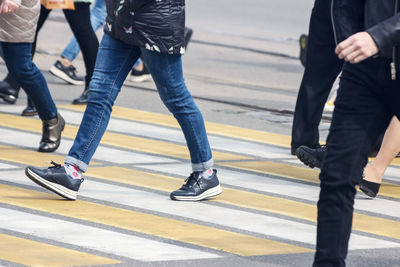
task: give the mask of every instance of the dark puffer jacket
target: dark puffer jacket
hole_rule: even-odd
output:
[[[185,10],[185,0],[106,0],[107,14],[106,23],[104,29],[107,34],[126,43],[145,48],[152,51],[156,51],[161,53],[178,54],[183,54],[185,50],[183,46],[184,42]]]

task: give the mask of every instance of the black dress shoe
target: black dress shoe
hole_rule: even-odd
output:
[[[63,130],[65,126],[65,122],[62,116],[58,113],[57,112],[57,117],[49,120],[43,121],[42,137],[38,151],[41,152],[53,152],[59,147],[61,138],[61,133]]]
[[[295,150],[296,155],[300,161],[311,168],[318,167],[316,168],[321,168],[323,159],[325,155],[327,150],[326,146],[322,146],[317,148],[311,148],[307,146],[303,145],[298,148]]]
[[[1,98],[8,103],[13,104],[15,103],[18,97],[19,92],[19,88],[13,88],[10,83],[9,83],[6,81],[0,81],[0,98]]]
[[[26,108],[22,111],[21,115],[24,116],[34,116],[38,115],[38,113],[35,106],[33,102],[30,98],[28,98],[28,102]]]
[[[77,98],[73,100],[72,104],[87,104],[88,100],[89,89],[87,88],[85,88],[85,89],[81,95]]]
[[[51,163],[55,166],[52,166],[46,169],[40,169],[35,167],[29,166],[26,168],[25,173],[32,181],[41,186],[67,199],[72,200],[76,200],[79,188],[84,179],[74,179],[68,176],[68,175],[65,171],[64,167],[53,162]]]
[[[372,198],[376,197],[379,191],[380,187],[380,183],[371,182],[364,179],[362,179],[359,186],[360,189],[363,193]]]

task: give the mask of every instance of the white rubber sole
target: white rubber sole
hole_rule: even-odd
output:
[[[212,197],[216,196],[222,193],[222,189],[221,189],[220,185],[218,185],[214,187],[207,190],[201,194],[197,196],[172,196],[170,197],[174,200],[189,201],[198,201]]]
[[[151,80],[152,78],[150,74],[143,74],[145,75],[137,76],[130,75],[130,81],[135,82],[143,82]]]
[[[54,66],[52,66],[49,71],[50,73],[59,78],[73,85],[83,85],[86,83],[83,81],[77,81],[72,79],[62,71],[57,68]]]
[[[27,168],[25,172],[28,177],[29,178],[34,182],[39,185],[63,197],[70,200],[76,200],[77,198],[78,193],[63,186],[55,183],[50,182],[42,178],[28,168]]]

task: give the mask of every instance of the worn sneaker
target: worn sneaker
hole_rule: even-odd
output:
[[[169,195],[172,200],[193,201],[197,201],[209,198],[221,194],[222,192],[217,175],[217,170],[214,169],[212,175],[208,178],[201,176],[201,172],[194,172],[185,180],[185,184],[178,190],[174,191]]]
[[[85,81],[83,77],[78,77],[76,68],[72,65],[68,67],[64,66],[61,62],[62,61],[57,60],[54,64],[49,71],[50,73],[59,78],[73,85],[84,85]]]
[[[64,167],[52,161],[53,166],[46,169],[40,169],[35,167],[29,166],[26,168],[25,173],[32,181],[41,186],[67,199],[72,200],[76,200],[78,191],[80,186],[84,179],[74,179],[69,176],[66,172]]]
[[[133,68],[131,72],[130,79],[133,82],[144,82],[152,79],[152,78],[148,70],[144,64],[143,66],[143,70],[140,71]]]
[[[318,167],[316,168],[321,168],[323,159],[325,154],[327,150],[326,146],[322,146],[317,148],[311,148],[307,146],[303,145],[298,148],[295,150],[296,155],[300,161],[311,168]]]

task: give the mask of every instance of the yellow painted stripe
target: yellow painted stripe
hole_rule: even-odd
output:
[[[277,145],[285,147],[290,147],[291,138],[286,135],[272,133],[244,128],[211,122],[206,122],[207,132],[212,134],[252,141],[269,144]],[[112,116],[115,118],[125,119],[171,127],[180,128],[178,124],[173,116],[133,109],[115,106],[113,108]],[[86,106],[71,105],[61,105],[58,107],[65,109],[84,112]]]
[[[8,235],[0,234],[0,259],[28,266],[50,266],[54,267],[63,266],[82,266],[95,265],[116,264],[122,262],[114,260],[77,251],[34,241]]]
[[[319,184],[319,178],[318,178],[320,171],[317,169],[312,169],[303,167],[299,167],[292,165],[277,162],[263,161],[246,161],[242,162],[229,162],[219,163],[218,165],[226,166],[244,170],[283,177],[290,179],[304,181]],[[400,186],[388,183],[382,183],[379,191],[379,195],[384,196],[395,198],[400,198]]]
[[[243,207],[281,214],[314,222],[316,222],[317,210],[314,204],[312,205],[285,199],[228,188],[223,188],[223,193],[212,201]],[[93,177],[149,188],[157,190],[169,192],[176,189],[182,183],[181,179],[174,178],[167,176],[133,170],[117,167],[101,167],[97,168],[91,168],[87,174]],[[400,222],[356,213],[354,215],[353,229],[384,236],[400,239]]]
[[[268,144],[286,147],[290,147],[291,137],[287,135],[278,134],[269,132],[262,131],[243,128],[229,125],[210,122],[205,122],[208,133],[251,141]],[[173,116],[139,110],[116,106],[114,106],[113,109],[112,116],[116,118],[131,120],[148,123],[170,127],[179,128],[179,125]],[[79,105],[60,105],[60,108],[82,112],[85,110],[85,106]],[[396,166],[400,166],[400,158],[393,159],[392,165]],[[322,145],[324,142],[321,142]]]
[[[244,256],[249,256],[273,254],[286,254],[307,252],[311,252],[312,250],[288,244],[213,228],[148,214],[98,204],[84,201],[60,201],[54,200],[55,196],[35,191],[28,190],[5,185],[0,185],[0,202],[27,208],[61,215],[103,224],[156,236],[220,250]]]
[[[105,144],[118,147],[144,152],[161,155],[165,155],[178,158],[190,159],[189,151],[186,146],[179,145],[160,141],[114,133],[106,131],[102,139],[101,144]],[[0,113],[0,126],[41,133],[41,124],[39,120],[12,115]],[[236,160],[251,159],[248,157],[228,153],[214,151],[213,156],[214,160]],[[66,125],[62,136],[69,138],[74,139],[78,130],[77,126]]]
[[[23,164],[27,164],[40,167],[44,167],[49,166],[51,161],[61,164],[65,161],[65,156],[61,156],[54,153],[44,153],[38,152],[31,150],[21,149],[10,146],[0,145],[0,159],[2,160],[19,163]],[[91,165],[95,166],[100,164],[93,161]]]

